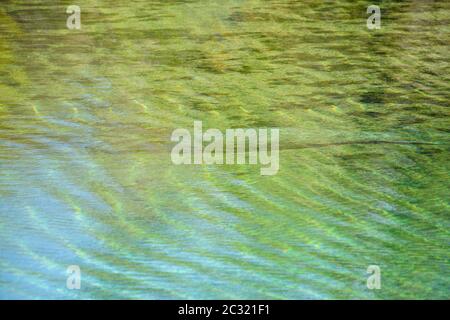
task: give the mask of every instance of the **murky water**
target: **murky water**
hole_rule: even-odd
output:
[[[382,30],[367,30],[367,1],[220,1],[58,1],[1,1],[0,12],[0,298],[157,298],[240,299],[387,298],[449,298],[449,90],[450,1],[382,1]],[[170,135],[175,128],[192,128],[194,120],[201,120],[207,128],[280,128],[280,172],[274,176],[260,176],[258,166],[174,166],[170,159]],[[72,3],[81,6],[82,30],[67,30],[65,8]],[[81,290],[66,289],[66,267],[79,264],[82,274]],[[369,290],[366,285],[368,265],[381,267],[381,290]]]

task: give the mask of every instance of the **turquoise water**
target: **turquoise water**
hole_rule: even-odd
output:
[[[449,79],[450,3],[446,1],[376,1],[382,12],[381,30],[367,30],[367,1],[113,1],[82,0],[75,2],[31,1],[1,1],[0,16],[0,299],[192,299],[449,299]],[[280,170],[276,176],[261,176],[257,165],[173,166],[170,157],[172,131],[177,128],[192,128],[194,119],[203,121],[204,128],[280,128]],[[67,30],[65,8],[74,3],[81,7],[82,30]],[[80,291],[66,289],[67,266],[80,265],[82,276]],[[368,265],[378,265],[381,270],[381,290],[369,290],[366,285]]]

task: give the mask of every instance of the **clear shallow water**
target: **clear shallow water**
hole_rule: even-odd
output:
[[[169,1],[116,1],[83,1],[76,3],[82,8],[82,31],[66,29],[66,2],[56,6],[52,1],[2,1],[0,15],[0,299],[23,298],[199,298],[307,299],[316,298],[449,298],[449,88],[449,1],[382,1],[382,30],[366,29],[366,1]],[[170,134],[176,128],[192,128],[193,120],[202,120],[206,129],[280,127],[280,172],[274,176],[259,176],[259,166],[172,166]],[[82,290],[66,290],[66,267],[79,264],[82,272]],[[367,265],[380,265],[383,289],[371,291],[366,288]]]

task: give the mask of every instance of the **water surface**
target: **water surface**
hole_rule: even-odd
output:
[[[144,299],[318,299],[449,298],[449,82],[450,3],[446,1],[376,1],[382,8],[382,30],[367,30],[367,1],[222,1],[92,1],[5,1],[0,6],[0,299],[94,299],[129,298]],[[260,176],[258,166],[174,166],[170,159],[170,133],[177,128],[192,128],[194,120],[202,120],[204,128],[280,128],[280,170],[276,176]],[[67,30],[65,8],[74,3],[81,7],[82,30]],[[79,264],[82,274],[82,290],[66,289],[66,267]],[[382,290],[368,290],[366,268],[378,264],[382,273]]]

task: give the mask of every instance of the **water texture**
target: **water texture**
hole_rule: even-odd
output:
[[[280,299],[450,299],[449,262],[449,195],[450,1],[302,1],[222,0],[106,1],[102,0],[50,1],[1,0],[0,11],[0,299]],[[173,166],[170,157],[172,131],[177,128],[192,128],[194,119],[203,121],[204,128],[280,128],[280,171],[275,176],[260,176],[259,166],[239,165]],[[82,274],[81,290],[66,289],[67,266],[79,264]],[[369,30],[366,25],[368,5],[378,4],[382,10],[381,30]],[[82,30],[68,30],[66,8],[73,4],[81,6]],[[381,267],[381,290],[369,290],[366,285],[368,265]]]

